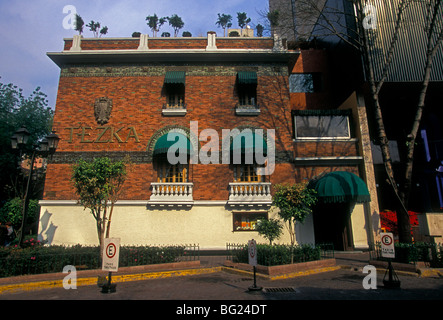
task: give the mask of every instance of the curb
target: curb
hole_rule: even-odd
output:
[[[256,277],[263,280],[272,280],[270,281],[288,279],[302,276],[306,276],[316,274],[338,270],[343,268],[343,266],[335,266],[331,267],[326,267],[297,272],[278,275],[272,276],[260,273],[256,273]],[[221,267],[221,271],[233,274],[245,275],[253,277],[253,272],[234,268],[230,267]]]
[[[118,283],[155,279],[156,279],[187,276],[203,274],[208,274],[222,271],[222,267],[213,267],[211,268],[203,268],[180,270],[157,272],[152,272],[135,274],[117,275],[112,275],[112,283]],[[52,288],[63,288],[63,284],[64,280],[51,280],[47,281],[29,282],[24,283],[14,284],[0,285],[0,294],[28,291],[34,291]],[[76,285],[80,286],[97,285],[97,277],[89,277],[87,278],[81,278],[77,279]]]

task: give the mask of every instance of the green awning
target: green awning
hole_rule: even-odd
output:
[[[165,134],[158,139],[154,147],[153,155],[166,154],[171,147],[174,146],[174,149],[179,152],[184,151],[188,154],[192,154],[192,148],[190,140],[184,135],[179,133],[173,132],[170,136],[168,141],[168,134]]]
[[[309,187],[316,190],[319,200],[325,203],[333,203],[354,202],[361,203],[370,201],[370,196],[369,191],[364,181],[359,177],[353,173],[342,171],[338,171],[327,174],[319,179],[313,180],[309,183]]]
[[[185,84],[185,71],[168,71],[170,72],[166,72],[165,79],[165,84]]]
[[[244,84],[257,85],[257,72],[243,71],[242,72],[238,72],[238,83],[240,84]]]
[[[262,151],[264,156],[268,155],[267,154],[267,144],[265,140],[262,136],[251,131],[249,132],[243,132],[233,138],[230,148],[231,156],[234,152],[238,152],[242,154],[247,154],[256,152],[260,154]]]

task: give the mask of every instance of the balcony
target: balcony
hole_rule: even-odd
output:
[[[242,182],[237,182],[233,183],[229,183],[229,198],[228,203],[229,205],[250,206],[258,205],[269,206],[272,204],[271,187],[271,183],[269,182],[254,183]]]
[[[236,115],[243,116],[258,116],[260,113],[260,108],[258,105],[254,104],[245,104],[247,105],[242,104],[238,104],[235,109],[235,111]]]
[[[186,104],[182,103],[178,103],[173,105],[169,104],[165,104],[163,105],[162,114],[165,116],[182,116],[186,115],[187,111]]]
[[[186,183],[177,182],[175,183],[160,182],[156,183],[151,183],[152,191],[150,199],[148,203],[149,205],[170,206],[192,206],[193,202],[193,183],[190,182]]]

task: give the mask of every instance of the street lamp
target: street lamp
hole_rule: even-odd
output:
[[[40,141],[39,145],[33,146],[31,150],[29,150],[27,146],[29,139],[31,135],[28,130],[24,126],[15,132],[15,134],[11,138],[11,143],[12,149],[16,150],[20,150],[20,152],[27,151],[32,151],[30,165],[30,170],[25,192],[24,202],[22,212],[22,222],[19,237],[19,246],[22,247],[23,243],[25,222],[27,218],[27,215],[29,203],[29,192],[31,180],[33,173],[35,159],[37,155],[45,157],[54,154],[58,146],[58,143],[60,139],[58,135],[56,135],[54,130],[53,132]]]

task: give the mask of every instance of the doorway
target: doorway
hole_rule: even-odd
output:
[[[319,202],[313,209],[314,231],[315,240],[316,244],[325,243],[332,243],[334,246],[334,250],[343,251],[350,251],[354,249],[351,220],[351,210],[353,206],[349,202],[339,203],[325,203]]]

